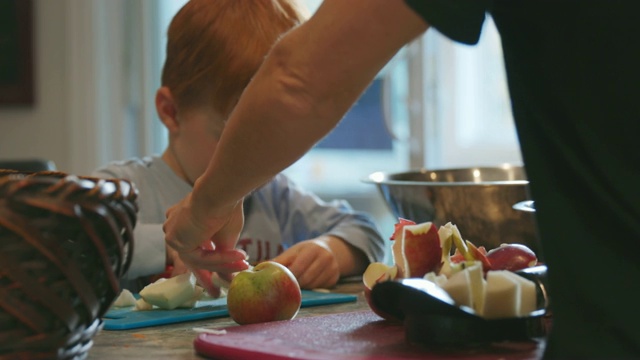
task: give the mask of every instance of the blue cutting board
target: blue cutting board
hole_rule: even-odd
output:
[[[228,316],[228,312],[226,304],[226,298],[198,301],[194,308],[186,309],[163,310],[159,309],[147,311],[135,311],[134,307],[118,308],[109,310],[103,318],[105,330],[125,330],[169,324],[189,321]],[[303,290],[301,307],[307,307],[356,301],[358,296],[350,294],[330,293]]]

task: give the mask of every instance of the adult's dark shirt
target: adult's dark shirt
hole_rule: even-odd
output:
[[[549,0],[405,0],[432,27],[454,40],[469,44],[477,43],[486,13],[492,17],[500,33],[514,116],[523,158],[536,208],[536,217],[545,260],[549,268],[550,293],[553,313],[553,327],[545,354],[549,358],[640,358],[640,130],[640,19],[640,2],[636,0],[587,0],[573,1]]]

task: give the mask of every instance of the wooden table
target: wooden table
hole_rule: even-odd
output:
[[[88,355],[88,359],[180,359],[184,360],[191,359],[204,359],[195,353],[193,346],[193,342],[197,334],[192,328],[201,327],[213,329],[223,328],[237,325],[230,317],[219,318],[138,329],[113,331],[103,330],[94,338],[94,344]],[[303,308],[299,312],[296,318],[326,314],[331,314],[369,309],[363,294],[363,286],[359,280],[340,284],[332,291],[340,293],[358,294],[357,302],[352,302]]]
[[[204,359],[194,351],[194,341],[199,334],[193,328],[221,329],[239,326],[228,317],[219,318],[138,329],[113,331],[103,330],[94,338],[94,344],[88,355],[88,359]],[[503,343],[495,347],[463,349],[452,349],[445,352],[438,352],[428,348],[417,348],[404,342],[404,331],[401,325],[386,322],[381,319],[357,326],[356,332],[349,332],[349,337],[361,336],[365,330],[368,341],[375,341],[376,346],[366,345],[377,350],[365,351],[381,359],[390,356],[406,359],[444,359],[503,360],[537,360],[541,358],[544,350],[544,340],[521,343]],[[352,321],[357,314],[366,314],[367,318],[378,319],[372,314],[365,299],[361,280],[340,284],[331,291],[339,293],[357,294],[357,300],[353,302],[302,308],[295,319],[304,319],[276,329],[277,333],[292,332],[292,337],[302,334],[308,334],[308,327],[300,328],[296,324],[315,322],[319,319],[325,321],[326,317],[310,318],[321,315],[341,314]],[[232,329],[232,333],[252,331],[250,326]],[[312,333],[311,341],[316,342],[317,334]],[[271,323],[266,326],[276,327],[282,324]],[[346,343],[338,342],[333,344],[340,347]],[[345,323],[339,327],[348,327],[350,323]],[[370,334],[377,334],[376,341]],[[288,344],[284,349],[291,350]],[[253,346],[262,346],[253,342]],[[224,337],[230,336],[228,332]]]

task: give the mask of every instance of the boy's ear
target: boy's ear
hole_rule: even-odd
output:
[[[177,115],[178,111],[174,98],[169,88],[165,86],[158,88],[156,93],[155,102],[156,109],[159,117],[169,132],[177,131],[179,127],[179,123],[177,119]]]

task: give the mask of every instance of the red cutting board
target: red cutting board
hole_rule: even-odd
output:
[[[263,360],[298,359],[321,360],[392,359],[449,359],[500,360],[541,359],[544,345],[540,342],[494,344],[483,348],[437,350],[406,343],[403,325],[383,320],[372,312],[367,310],[347,313],[314,316],[285,321],[228,327],[224,335],[199,334],[193,343],[197,354],[214,359],[259,359]]]

